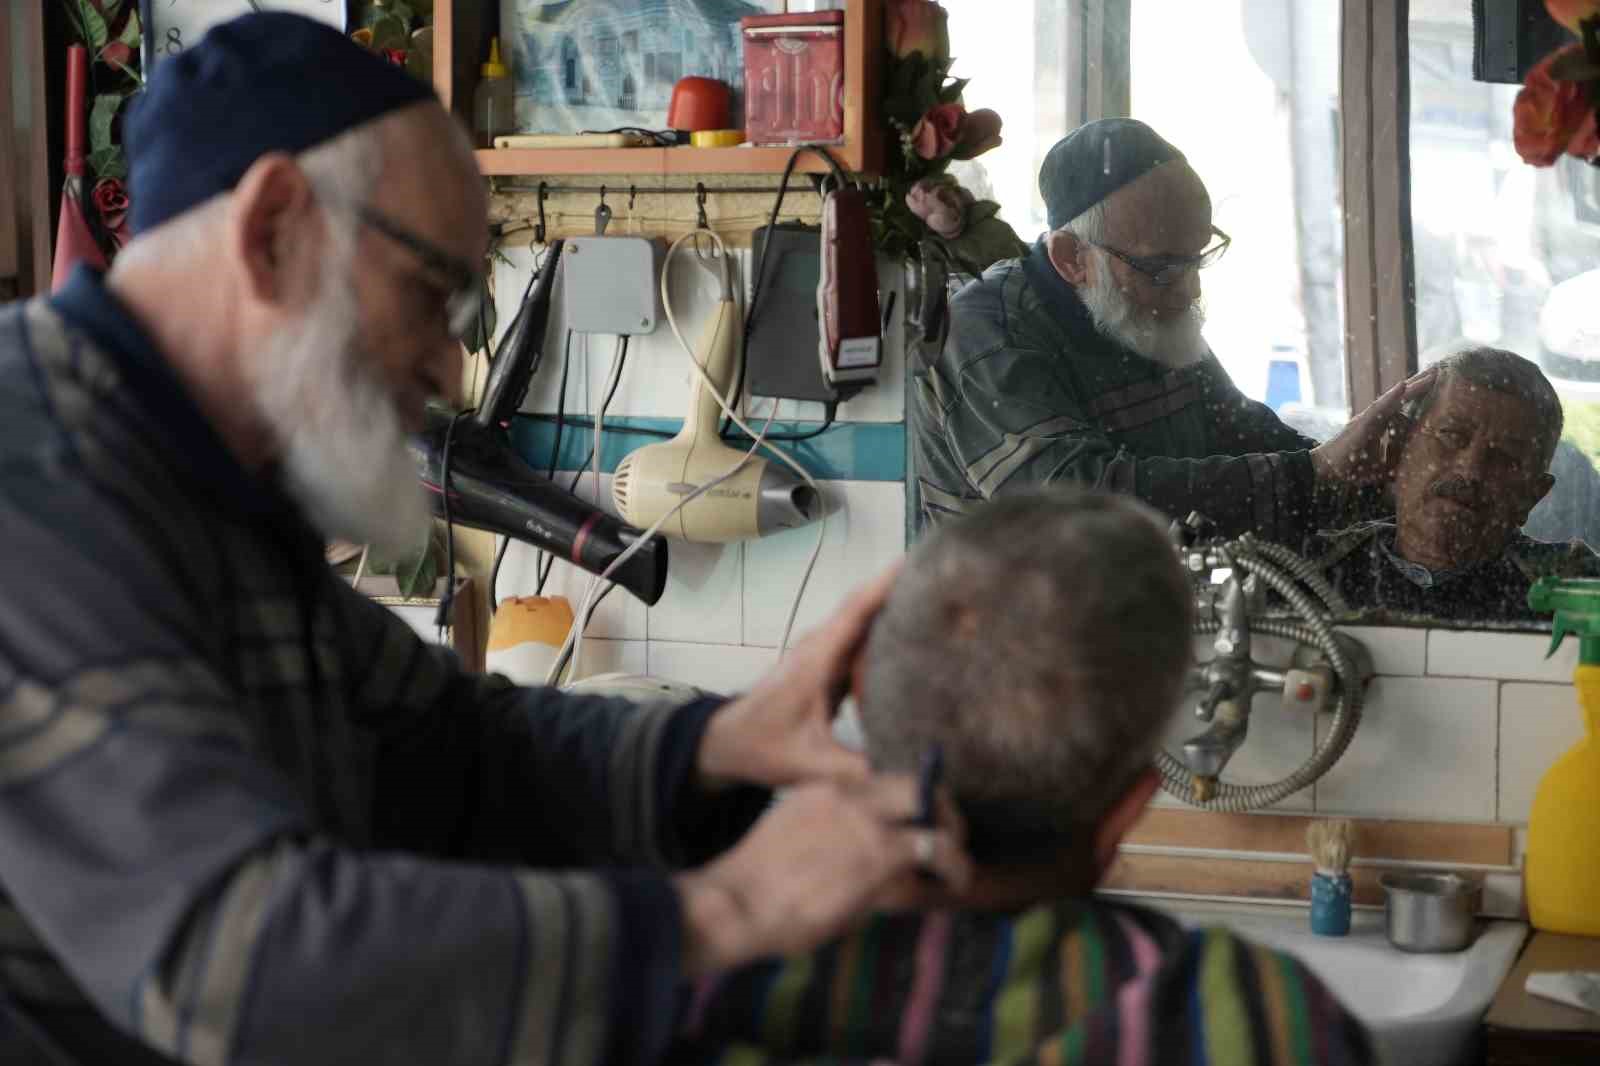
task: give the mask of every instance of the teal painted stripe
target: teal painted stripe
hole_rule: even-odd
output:
[[[906,437],[904,423],[840,422],[819,437],[804,442],[776,444],[819,480],[905,481],[906,469]],[[605,421],[601,452],[601,472],[611,473],[626,455],[644,445],[659,442],[662,438],[631,431],[639,429],[676,432],[682,424],[680,419],[619,416]],[[554,422],[520,416],[511,423],[512,442],[522,457],[539,470],[548,469],[556,431]],[[566,426],[563,431],[556,470],[575,471],[590,453],[593,432],[591,426]],[[797,433],[816,428],[815,422],[773,422],[772,433]],[[740,443],[731,440],[728,446],[738,448]]]

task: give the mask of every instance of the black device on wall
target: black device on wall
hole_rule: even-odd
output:
[[[751,324],[746,357],[749,393],[753,396],[825,402],[838,401],[839,395],[823,378],[818,359],[819,327],[816,294],[821,268],[820,227],[795,222],[773,225],[768,245],[765,226],[754,231],[752,263],[762,265],[762,297]]]
[[[1474,32],[1474,79],[1483,82],[1520,84],[1534,65],[1555,49],[1573,40],[1572,35],[1548,16],[1543,0],[1473,0],[1472,9]]]

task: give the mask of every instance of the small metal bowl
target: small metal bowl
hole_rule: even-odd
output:
[[[1379,878],[1386,895],[1386,933],[1391,944],[1402,951],[1417,953],[1453,952],[1463,950],[1472,943],[1482,886],[1481,881],[1452,873],[1390,873]]]

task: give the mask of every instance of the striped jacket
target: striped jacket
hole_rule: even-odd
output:
[[[709,856],[750,823],[764,797],[743,793],[714,807],[688,782],[711,702],[664,714],[465,674],[449,651],[422,643],[392,614],[355,593],[323,564],[321,544],[272,481],[237,466],[138,326],[86,270],[58,298],[0,309],[0,534],[7,574],[0,610],[0,1062],[36,1062],[6,1042],[31,1026],[84,1062],[296,1063],[642,1063],[656,1061],[672,1032],[680,986],[680,913],[666,868]]]
[[[949,338],[935,359],[916,368],[908,408],[920,521],[924,527],[998,494],[1060,481],[1130,493],[1176,518],[1198,509],[1230,536],[1250,530],[1280,543],[1297,544],[1313,523],[1314,487],[1309,451],[1314,443],[1283,425],[1268,408],[1241,395],[1213,355],[1192,366],[1170,370],[1100,335],[1075,291],[1058,277],[1040,241],[1026,257],[997,264],[951,299]]]
[[[892,1061],[900,1066],[971,1066],[982,1063],[1035,1063],[1054,1066],[1333,1066],[1373,1062],[1367,1034],[1298,961],[1217,930],[1185,932],[1169,919],[1146,909],[1072,900],[1016,913],[958,913],[874,918],[862,931],[811,956],[749,967],[699,988],[670,1062],[742,1066],[822,1060],[836,1064]]]

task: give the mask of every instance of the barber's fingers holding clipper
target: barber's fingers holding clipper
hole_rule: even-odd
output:
[[[936,793],[936,816],[931,827],[913,824],[921,814],[918,781],[907,775],[881,775],[859,783],[820,782],[791,788],[736,846],[709,865],[676,878],[683,908],[685,928],[685,969],[689,976],[725,969],[760,957],[805,952],[840,934],[868,910],[909,908],[966,889],[974,871],[964,848],[964,829],[953,805],[942,792]]]
[[[1356,486],[1381,485],[1391,480],[1411,424],[1402,409],[1405,402],[1426,396],[1434,385],[1436,370],[1428,369],[1391,388],[1350,421],[1337,436],[1313,449],[1310,454],[1316,478],[1320,481],[1334,481]]]
[[[899,567],[893,567],[853,595],[822,627],[795,645],[759,684],[711,717],[700,746],[697,761],[701,782],[710,787],[740,782],[776,788],[816,780],[863,781],[869,776],[866,758],[841,746],[833,737],[832,720],[841,700],[848,692],[852,671],[874,619],[887,596]]]

